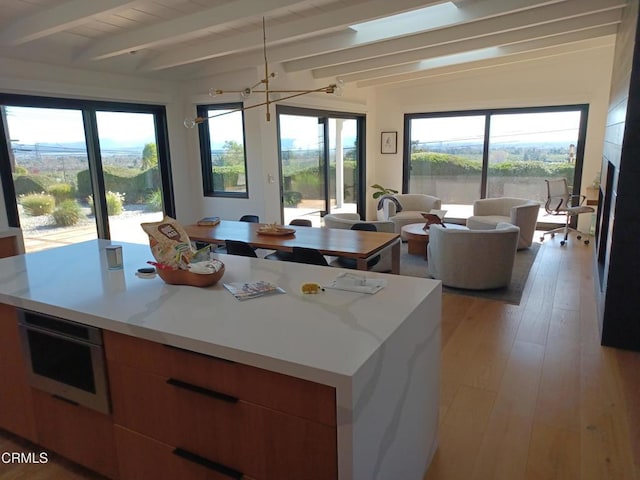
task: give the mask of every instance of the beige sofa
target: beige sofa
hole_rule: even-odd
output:
[[[541,206],[540,203],[533,200],[509,197],[501,197],[476,200],[473,206],[473,215],[467,219],[466,226],[471,229],[478,229],[480,230],[496,228],[497,225],[504,222],[513,224],[520,228],[520,236],[518,244],[518,249],[527,248],[531,246],[536,227],[539,210]]]
[[[441,200],[436,197],[424,194],[398,194],[393,195],[402,207],[401,211],[397,212],[395,203],[389,199],[382,200],[382,208],[377,211],[377,218],[381,221],[393,221],[395,233],[401,233],[401,227],[408,224],[424,222],[424,219],[420,213],[427,213],[434,209],[437,210],[441,209]]]
[[[458,288],[479,290],[490,289],[508,286],[511,280],[517,245],[521,229],[509,223],[499,223],[495,229],[483,230],[455,229],[448,229],[438,225],[431,225],[430,230],[430,239],[427,248],[428,270],[430,276],[442,281],[443,285]]]

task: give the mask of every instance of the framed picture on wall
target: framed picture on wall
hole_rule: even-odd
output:
[[[397,153],[397,132],[381,132],[381,153],[386,154],[393,154]]]

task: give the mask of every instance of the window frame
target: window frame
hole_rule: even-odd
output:
[[[247,151],[245,119],[242,101],[235,103],[226,103],[199,105],[197,107],[197,116],[208,119],[198,125],[200,153],[202,174],[203,195],[207,197],[242,198],[244,199],[249,198],[249,176],[247,158]],[[211,110],[236,110],[241,114],[245,183],[245,188],[244,192],[237,192],[214,190],[213,167],[211,157],[211,133],[208,118]]]

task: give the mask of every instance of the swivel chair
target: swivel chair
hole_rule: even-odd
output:
[[[541,243],[548,234],[553,238],[557,232],[564,232],[564,238],[560,243],[563,247],[567,242],[570,231],[576,232],[578,240],[582,240],[583,232],[569,226],[571,217],[586,213],[594,213],[595,211],[593,207],[582,205],[586,198],[584,195],[572,195],[569,189],[566,178],[545,180],[547,187],[547,199],[545,205],[546,212],[550,215],[562,215],[566,217],[564,226],[544,232],[540,239]],[[590,243],[588,235],[583,244],[587,245]]]

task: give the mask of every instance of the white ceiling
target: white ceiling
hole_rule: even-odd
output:
[[[395,83],[445,72],[483,68],[611,45],[627,0],[460,0],[449,2],[433,0],[88,0],[0,0],[0,57],[12,58],[98,71],[122,73],[175,80],[185,80],[264,65],[262,20],[265,16],[268,60],[286,72],[309,71],[316,79],[340,79],[362,86]],[[411,11],[399,21],[352,27],[357,24]],[[415,12],[429,5],[434,5],[424,16]]]

